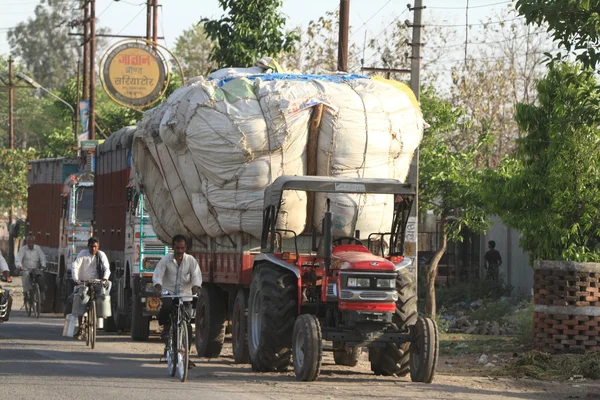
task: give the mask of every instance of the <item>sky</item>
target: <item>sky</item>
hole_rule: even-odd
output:
[[[383,30],[396,20],[412,19],[412,14],[406,7],[410,0],[350,0],[350,42],[356,42],[361,48],[367,31],[367,39],[380,35]],[[503,0],[422,0],[426,8],[423,13],[423,23],[444,25],[441,29],[461,31],[456,37],[457,43],[464,42],[464,28],[451,26],[465,24],[465,7],[469,3],[469,23],[477,23],[491,17],[501,9],[506,7],[511,1]],[[159,14],[159,36],[165,36],[162,44],[169,48],[173,47],[176,39],[183,31],[199,21],[202,17],[219,18],[223,13],[217,0],[158,0],[161,7]],[[112,34],[145,35],[146,29],[145,0],[96,0],[97,27],[108,27]],[[339,0],[284,0],[282,11],[287,15],[289,28],[298,27],[306,28],[311,20],[316,20],[328,11],[335,11],[339,6]],[[7,30],[33,16],[33,11],[40,0],[0,0],[0,55],[6,55],[11,51],[7,41]],[[76,0],[61,0],[78,4]],[[427,45],[423,55],[427,57]]]

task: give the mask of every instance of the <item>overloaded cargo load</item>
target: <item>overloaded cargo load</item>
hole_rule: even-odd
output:
[[[167,242],[177,232],[200,238],[204,236],[217,237],[245,232],[260,238],[264,189],[279,176],[316,174],[320,176],[406,179],[413,153],[421,141],[424,123],[420,109],[410,89],[401,83],[352,75],[333,75],[259,74],[233,78],[221,73],[218,79],[197,78],[190,84],[175,91],[164,104],[145,113],[135,132],[133,157],[137,182],[144,187],[156,232]],[[334,235],[352,235],[356,229],[365,234],[389,230],[393,196],[330,194],[334,219]],[[285,192],[278,221],[278,228],[303,233],[309,217],[318,228],[325,208],[325,195],[316,195],[314,215],[307,216],[307,197],[305,192]],[[311,120],[318,107],[323,111],[318,121]],[[319,128],[309,134],[311,122]],[[316,160],[316,165],[307,166],[309,160]],[[316,141],[316,146],[309,146],[310,141]]]

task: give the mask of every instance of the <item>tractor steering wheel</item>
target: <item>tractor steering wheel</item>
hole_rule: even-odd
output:
[[[342,237],[338,237],[332,241],[332,245],[336,246],[337,245],[342,245],[344,241],[347,241],[346,245],[347,244],[354,244],[363,245],[363,243],[358,239],[354,237],[348,236],[340,236]]]

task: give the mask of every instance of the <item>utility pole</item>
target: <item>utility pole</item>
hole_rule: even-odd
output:
[[[349,30],[349,18],[350,0],[340,0],[339,27],[338,55],[338,65],[337,67],[338,71],[348,71],[348,52]]]
[[[414,185],[417,195],[410,213],[406,231],[407,235],[405,242],[408,246],[405,250],[405,255],[414,257],[414,269],[415,279],[417,274],[418,250],[418,179],[419,157],[419,150],[417,147],[412,160],[407,182]],[[423,5],[423,0],[415,0],[414,7],[409,7],[410,10],[415,12],[412,25],[413,31],[411,47],[412,48],[411,61],[411,88],[418,101],[420,98],[420,78],[421,56],[421,47],[422,11],[425,7]]]
[[[12,76],[13,78],[13,60],[11,54],[8,61],[8,83],[9,97],[8,101],[9,109],[9,146],[11,150],[14,150],[14,114],[13,110],[14,102],[14,86]],[[12,219],[12,212],[11,217]]]
[[[89,40],[90,52],[89,85],[89,139],[94,141],[95,137],[95,67],[96,39],[95,35],[96,33],[95,6],[96,0],[90,0],[90,35]]]
[[[80,78],[81,60],[77,60],[77,67],[76,90],[76,100],[74,120],[74,136],[76,142],[78,138],[79,109],[80,95]]]
[[[83,33],[83,77],[82,81],[83,83],[83,87],[82,100],[89,100],[88,90],[89,52],[89,32],[88,28],[89,20],[89,7],[88,0],[85,0],[83,6],[84,10]]]
[[[146,5],[147,10],[146,11],[146,40],[149,41],[152,39],[152,20],[153,4],[153,0],[147,0]]]
[[[152,0],[153,2],[153,25],[152,34],[153,32],[152,41],[155,46],[156,45],[158,40],[158,0]]]

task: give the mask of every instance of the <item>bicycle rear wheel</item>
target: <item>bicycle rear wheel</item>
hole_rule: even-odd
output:
[[[24,306],[28,317],[30,317],[32,312],[32,308],[31,297],[32,297],[31,290],[28,294],[27,292],[27,299],[24,300]]]
[[[188,328],[187,323],[184,321],[179,327],[178,331],[177,340],[177,369],[179,380],[184,383],[187,377],[189,358],[189,351]]]
[[[33,284],[32,294],[32,300],[31,298],[32,306],[32,311],[37,319],[38,317],[39,319],[41,308],[41,297],[40,288],[38,283]]]
[[[90,323],[90,344],[92,349],[94,349],[96,341],[97,323],[96,302],[92,299],[90,299],[88,311],[88,316]]]
[[[172,377],[175,375],[177,368],[176,363],[177,365],[177,361],[176,340],[177,342],[176,333],[176,324],[172,320],[169,329],[168,338],[166,346],[166,355],[168,371],[170,376]]]

